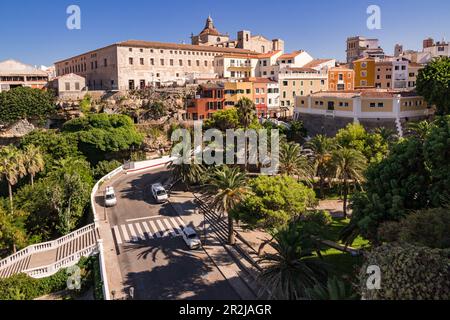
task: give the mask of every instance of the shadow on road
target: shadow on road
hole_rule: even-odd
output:
[[[125,250],[129,250],[138,255],[138,262],[141,272],[131,272],[125,276],[125,285],[127,294],[132,287],[134,290],[134,299],[141,300],[219,300],[223,299],[228,300],[239,300],[239,296],[234,292],[232,288],[207,257],[203,251],[192,251],[180,249],[184,244],[180,238],[166,239],[157,240],[145,241],[129,245]]]

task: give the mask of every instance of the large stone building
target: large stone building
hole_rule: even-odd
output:
[[[296,98],[295,118],[303,121],[310,135],[322,134],[335,135],[339,129],[344,128],[347,124],[355,122],[360,123],[368,129],[373,129],[379,127],[383,127],[396,130],[400,136],[402,136],[404,127],[407,122],[425,119],[433,115],[434,109],[429,107],[422,97],[418,96],[415,92],[398,91],[394,91],[383,89],[361,89],[363,90],[345,91],[336,91],[318,92]]]
[[[206,22],[205,28],[197,35],[191,35],[192,45],[198,45],[211,46],[224,47],[245,49],[259,53],[266,53],[274,51],[284,51],[284,40],[278,39],[270,40],[261,35],[252,35],[251,31],[244,30],[237,32],[237,40],[232,40],[228,34],[223,34],[218,31],[214,25],[213,19],[209,16]]]
[[[379,46],[379,39],[370,39],[359,36],[354,37],[347,38],[347,63],[351,64],[356,60],[366,57],[373,58],[384,58],[385,56],[384,50]]]
[[[28,87],[42,89],[47,85],[49,77],[47,72],[38,69],[30,65],[25,64],[14,60],[7,60],[0,63],[0,92],[9,90],[18,87]]]
[[[215,78],[215,57],[230,54],[244,57],[255,53],[247,50],[232,48],[198,45],[190,45],[131,40],[113,44],[109,46],[72,57],[55,63],[57,76],[73,73],[85,77],[89,90],[131,90],[154,85],[182,84],[197,78]]]

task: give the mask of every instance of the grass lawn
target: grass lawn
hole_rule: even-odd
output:
[[[363,261],[363,256],[355,257],[348,253],[345,253],[335,249],[330,248],[330,249],[322,251],[323,260],[336,275],[350,279],[355,280]],[[335,218],[329,228],[329,232],[327,236],[327,239],[332,241],[339,242],[339,235],[343,228],[347,226],[350,221],[349,219],[339,218]],[[355,248],[363,248],[369,246],[369,241],[359,236],[351,246]],[[310,259],[320,259],[316,256]]]

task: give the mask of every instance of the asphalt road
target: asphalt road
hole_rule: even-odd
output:
[[[115,189],[118,202],[116,207],[106,209],[112,229],[113,236],[115,240],[120,268],[127,290],[133,293],[134,299],[145,300],[176,300],[180,299],[195,300],[238,300],[239,297],[203,250],[189,250],[181,237],[171,229],[171,233],[162,231],[164,226],[182,226],[176,213],[169,204],[160,205],[155,203],[151,195],[150,188],[153,183],[167,184],[171,174],[166,170],[161,170],[139,175],[124,176],[115,181],[112,185]],[[159,237],[154,231],[159,228]],[[145,230],[151,231],[149,236]]]

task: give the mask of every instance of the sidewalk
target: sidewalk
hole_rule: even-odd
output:
[[[243,300],[257,300],[258,289],[254,284],[257,272],[245,258],[234,248],[220,242],[216,233],[210,230],[208,223],[205,224],[203,213],[196,212],[195,198],[191,192],[176,192],[171,195],[170,201],[172,206],[176,211],[179,216],[183,219],[186,225],[195,228],[203,241],[203,247],[205,251],[217,267],[233,288]],[[205,230],[207,236],[205,242]]]

